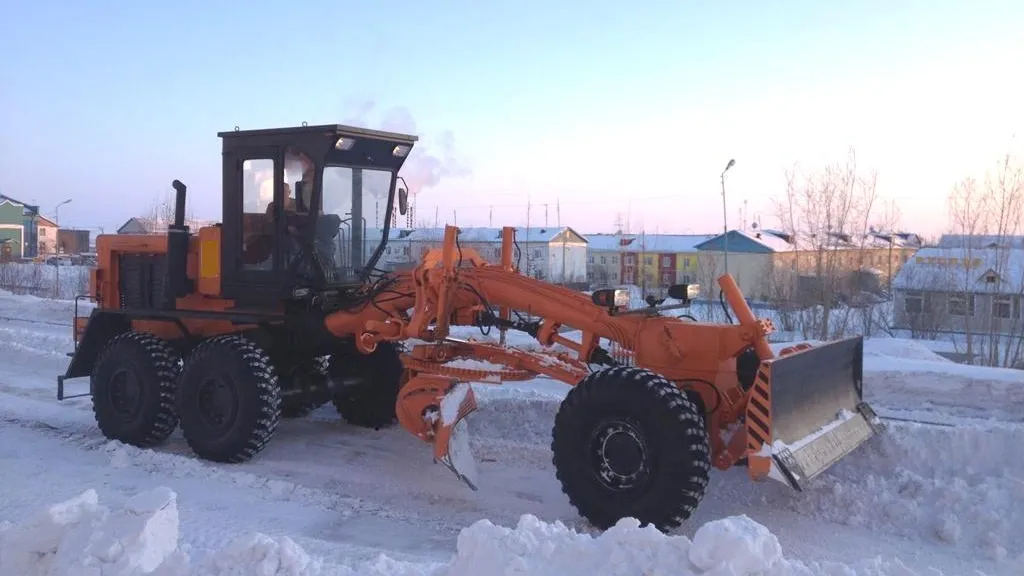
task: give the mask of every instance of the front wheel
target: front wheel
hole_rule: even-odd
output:
[[[373,353],[363,354],[353,348],[335,353],[330,360],[330,375],[337,383],[331,399],[337,411],[348,424],[361,427],[378,429],[388,427],[396,422],[396,403],[405,370],[401,360],[402,346],[392,342],[380,342]]]
[[[580,514],[598,528],[607,529],[623,517],[635,517],[644,525],[651,524],[663,531],[675,528],[690,517],[705,494],[710,474],[709,442],[701,412],[688,396],[668,380],[650,371],[634,367],[613,367],[587,376],[567,394],[556,417],[552,433],[553,462],[564,492]]]

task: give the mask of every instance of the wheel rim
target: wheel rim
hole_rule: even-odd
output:
[[[593,474],[598,482],[607,489],[615,491],[624,491],[636,489],[645,485],[650,475],[650,464],[648,456],[648,446],[638,426],[622,418],[607,418],[594,427],[590,440],[589,449]]]
[[[120,418],[125,421],[131,421],[136,418],[141,408],[142,399],[140,382],[135,372],[127,368],[121,368],[114,372],[110,380],[108,395],[109,404]]]
[[[234,382],[230,377],[224,374],[206,378],[199,384],[197,392],[197,414],[204,425],[213,430],[222,431],[228,429],[234,422],[237,412],[237,395],[235,391]]]

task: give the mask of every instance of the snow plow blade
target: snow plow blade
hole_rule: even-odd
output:
[[[465,417],[477,409],[477,402],[470,384],[439,375],[419,374],[409,379],[402,387],[396,403],[396,414],[401,426],[422,440],[432,445],[434,461],[443,464],[472,489],[477,490],[477,472],[476,463],[469,446],[469,434]]]
[[[798,490],[882,430],[881,423],[870,407],[863,400],[863,338],[858,336],[816,347],[811,347],[762,362],[750,394],[746,414],[746,421],[750,474],[756,479],[767,477],[783,482]]]
[[[440,413],[436,426],[434,445],[434,460],[444,465],[473,490],[477,490],[478,475],[475,459],[470,449],[468,428],[465,419],[468,414],[476,410],[477,405],[474,393],[469,383],[462,382],[454,386],[441,400]]]

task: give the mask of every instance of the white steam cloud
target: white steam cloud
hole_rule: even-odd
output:
[[[412,134],[421,137],[406,160],[400,173],[408,185],[410,194],[415,194],[436,186],[445,178],[460,178],[469,176],[472,172],[467,163],[461,158],[456,150],[454,134],[449,130],[443,131],[432,145],[426,142],[427,138],[417,130],[416,123],[410,111],[404,107],[393,107],[383,111],[377,121],[370,118],[376,107],[374,102],[365,101],[354,105],[353,113],[343,121],[347,124],[389,131]]]

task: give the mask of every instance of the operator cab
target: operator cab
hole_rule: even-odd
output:
[[[240,305],[269,303],[296,296],[363,283],[375,268],[388,241],[400,170],[418,137],[414,136],[340,125],[321,125],[218,133],[223,142],[223,219],[221,239],[221,288],[223,297],[236,300]],[[398,189],[399,213],[406,214],[407,188]]]

